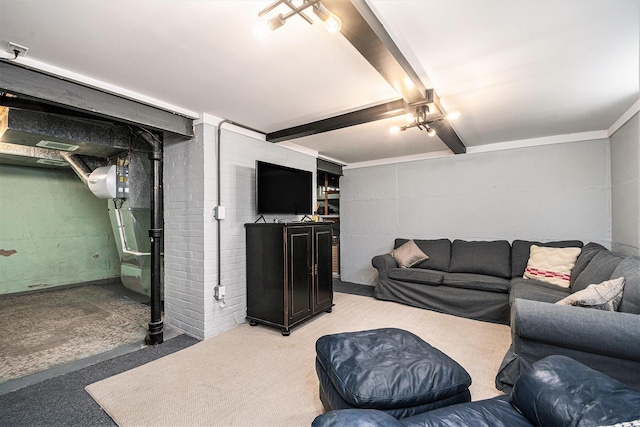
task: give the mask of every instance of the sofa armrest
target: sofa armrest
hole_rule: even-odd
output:
[[[640,340],[640,315],[620,312],[613,312],[581,307],[565,306],[523,299],[516,299],[511,309],[511,327],[513,348],[516,353],[520,353],[522,342],[528,340],[548,345],[616,358],[634,361],[640,361],[640,346],[636,345]]]
[[[387,253],[387,254],[378,255],[373,257],[371,262],[373,267],[377,269],[380,279],[388,279],[389,272],[392,268],[396,268],[399,266],[393,257]]]

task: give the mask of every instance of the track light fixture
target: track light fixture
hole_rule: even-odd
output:
[[[455,120],[460,117],[460,113],[456,111],[443,115],[434,115],[433,107],[429,104],[420,104],[413,107],[413,113],[407,113],[404,117],[408,124],[403,126],[393,126],[388,130],[392,135],[411,128],[416,127],[421,130],[425,130],[428,136],[432,137],[436,135],[436,130],[429,126],[429,125],[435,122],[446,119],[449,120]]]
[[[268,20],[259,22],[255,24],[252,30],[254,38],[260,40],[264,40],[271,32],[285,24],[286,20],[294,15],[298,15],[307,21],[308,23],[313,24],[313,20],[302,11],[312,6],[313,13],[325,23],[325,26],[330,33],[339,33],[342,27],[342,21],[338,16],[332,13],[318,0],[303,0],[301,5],[297,6],[290,0],[277,0],[258,14],[260,18],[282,4],[287,6],[292,10],[285,14],[280,14]]]

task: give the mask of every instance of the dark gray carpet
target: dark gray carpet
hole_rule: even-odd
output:
[[[350,282],[345,282],[338,279],[333,279],[333,291],[338,292],[352,294],[357,295],[374,297],[374,286],[358,284]]]
[[[157,346],[148,347],[54,378],[0,396],[0,426],[24,427],[77,426],[116,426],[114,422],[86,392],[83,388],[90,384],[131,369],[193,345],[200,341],[186,335],[180,335]]]

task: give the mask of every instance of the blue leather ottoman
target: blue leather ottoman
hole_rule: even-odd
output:
[[[360,408],[379,409],[399,419],[449,405],[471,401],[469,389],[471,382],[469,374],[455,361],[417,336],[407,331],[393,328],[382,328],[373,330],[325,335],[316,341],[316,370],[320,385],[320,398],[326,411],[341,409]]]

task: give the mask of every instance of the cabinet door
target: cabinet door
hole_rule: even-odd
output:
[[[332,290],[332,231],[330,227],[317,227],[314,234],[315,246],[315,274],[314,301],[314,312],[326,310],[332,306],[333,291]]]
[[[287,277],[289,325],[309,317],[312,313],[312,303],[313,299],[312,288],[312,228],[308,227],[293,227],[287,229],[287,266],[288,272]]]

